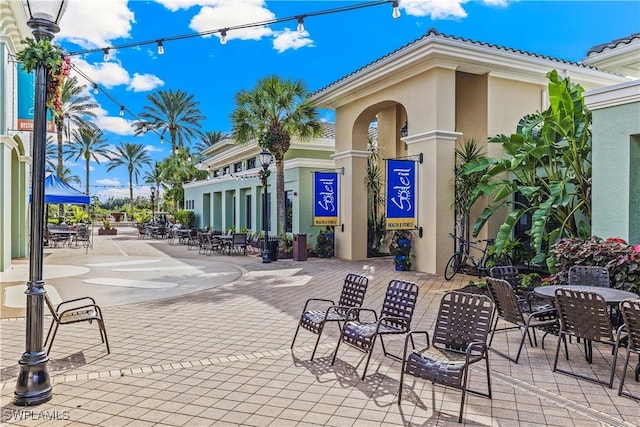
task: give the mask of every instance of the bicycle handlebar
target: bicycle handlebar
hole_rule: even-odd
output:
[[[449,234],[452,238],[461,242],[462,243],[476,244],[480,243],[485,242],[489,245],[493,245],[495,243],[495,239],[481,239],[474,241],[469,240],[462,238],[464,237],[455,236],[454,234],[450,233]]]

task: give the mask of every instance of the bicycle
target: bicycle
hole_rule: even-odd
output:
[[[488,274],[489,269],[494,266],[498,266],[513,265],[509,255],[504,255],[497,257],[488,250],[495,244],[495,239],[486,239],[474,241],[467,240],[449,233],[452,238],[458,242],[458,248],[455,252],[449,259],[446,265],[444,274],[445,280],[449,281],[459,272],[465,270],[466,273],[469,270],[480,278]],[[478,252],[478,257],[472,256],[472,251]],[[484,246],[480,246],[481,243],[485,243]]]

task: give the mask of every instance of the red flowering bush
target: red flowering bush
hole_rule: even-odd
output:
[[[63,58],[58,67],[50,69],[47,78],[47,106],[57,115],[61,115],[62,106],[62,102],[61,98],[62,94],[62,88],[65,80],[69,75],[71,68],[70,58],[67,56]]]
[[[566,284],[568,280],[568,272],[570,267],[575,265],[594,266],[601,266],[607,268],[614,288],[640,293],[640,252],[621,238],[609,238],[605,240],[593,235],[590,239],[568,238],[557,240],[551,250],[553,261],[553,269],[554,273],[548,280],[553,284]]]

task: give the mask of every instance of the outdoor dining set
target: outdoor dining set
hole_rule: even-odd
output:
[[[405,376],[412,376],[462,391],[458,422],[462,422],[466,394],[471,393],[491,399],[491,374],[489,353],[493,352],[517,364],[526,338],[532,346],[537,346],[536,331],[542,333],[541,344],[543,350],[545,335],[552,334],[558,337],[552,371],[612,387],[615,379],[616,364],[619,347],[627,348],[617,394],[640,401],[640,395],[634,394],[625,385],[632,353],[640,357],[640,299],[636,293],[610,288],[607,270],[601,267],[576,266],[569,272],[569,284],[561,286],[541,286],[523,298],[516,295],[514,288],[519,275],[515,267],[494,267],[487,281],[489,295],[454,290],[446,292],[441,299],[433,331],[422,330],[411,325],[419,290],[417,283],[400,280],[390,280],[380,311],[363,307],[369,279],[365,275],[347,274],[339,299],[312,298],[305,301],[291,345],[292,350],[301,328],[318,335],[311,356],[313,362],[324,327],[331,322],[338,325],[340,335],[330,363],[335,364],[342,342],[367,354],[362,374],[364,381],[375,344],[379,337],[384,355],[402,362],[397,401],[401,406]],[[562,347],[568,362],[572,340],[583,345],[586,362],[596,371],[600,367],[593,365],[593,343],[605,344],[612,347],[610,369],[605,380],[587,375],[576,364],[575,369],[561,365],[559,356]],[[493,342],[496,333],[520,330],[518,350],[512,355]],[[392,354],[385,345],[384,338],[390,335],[404,335],[403,354]],[[469,389],[469,376],[481,372],[486,376],[486,387]],[[640,382],[640,360],[634,370],[634,381]],[[485,368],[470,370],[470,366],[479,363]]]
[[[247,233],[238,233],[231,231],[225,233],[218,230],[203,230],[196,228],[174,228],[167,231],[168,243],[172,245],[177,244],[181,244],[186,245],[189,250],[197,248],[199,253],[209,255],[214,253],[232,255],[238,253],[246,255],[248,250],[252,251],[258,248],[257,242]]]
[[[85,224],[74,225],[76,226],[48,224],[44,233],[45,240],[50,247],[57,247],[58,245],[71,247],[75,244],[76,248],[80,246],[85,247],[93,245],[91,239],[92,229]]]

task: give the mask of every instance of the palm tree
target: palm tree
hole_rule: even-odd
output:
[[[131,210],[131,216],[133,216],[134,210],[133,188],[134,178],[137,183],[140,172],[143,165],[151,165],[151,159],[145,147],[141,144],[122,142],[111,151],[110,156],[111,160],[107,165],[107,171],[110,171],[117,167],[126,166],[129,178],[129,186]]]
[[[225,138],[227,136],[223,132],[219,131],[206,131],[203,135],[202,141],[197,143],[195,146],[196,151],[201,152],[212,146]]]
[[[92,159],[99,164],[101,158],[105,158],[109,159],[109,152],[107,142],[104,138],[101,130],[89,128],[81,128],[73,131],[73,140],[67,150],[67,159],[74,157],[76,161],[82,157],[85,161],[85,194],[89,195],[90,187],[89,175],[90,169],[90,160]]]
[[[194,179],[203,179],[208,175],[206,171],[199,170],[194,166],[198,162],[187,147],[183,147],[178,149],[174,155],[167,158],[161,164],[162,175],[163,181],[169,184],[170,188],[165,194],[165,203],[167,199],[173,199],[174,209],[178,209],[179,205],[183,204],[184,194],[183,182],[188,182]]]
[[[290,146],[291,137],[295,136],[302,141],[309,140],[320,135],[321,125],[317,118],[317,110],[310,104],[305,85],[301,80],[284,80],[275,75],[271,75],[258,81],[254,89],[250,91],[242,90],[236,94],[236,108],[231,115],[233,138],[239,143],[246,143],[255,139],[260,147],[268,149],[275,158],[277,183],[276,187],[277,203],[278,235],[284,235],[285,222],[284,161],[284,157]]]
[[[66,132],[68,141],[70,131],[69,126],[73,125],[79,128],[95,126],[86,120],[87,116],[95,118],[96,114],[92,111],[99,106],[95,103],[91,102],[91,97],[87,95],[80,95],[86,89],[86,85],[79,85],[75,76],[65,80],[62,89],[61,102],[62,104],[59,110],[54,111],[54,119],[57,135],[58,151],[56,172],[59,177],[62,175],[63,163],[63,136]],[[65,118],[67,122],[65,125]]]
[[[147,96],[151,104],[145,106],[139,116],[143,119],[134,123],[135,133],[139,135],[151,131],[160,131],[162,137],[168,132],[172,149],[172,154],[176,153],[177,148],[183,146],[193,138],[201,136],[200,130],[201,126],[200,122],[205,119],[198,107],[199,103],[195,101],[193,95],[189,95],[185,92],[180,90],[172,91],[159,90]]]
[[[151,169],[144,174],[143,178],[145,183],[150,184],[154,184],[157,189],[157,194],[158,206],[160,206],[160,199],[161,201],[160,192],[161,186],[163,185],[164,175],[164,171],[162,163],[156,161]]]
[[[46,142],[46,152],[45,156],[46,160],[46,171],[48,172],[55,173],[57,170],[57,148],[56,143],[53,138],[54,137],[48,136]]]

